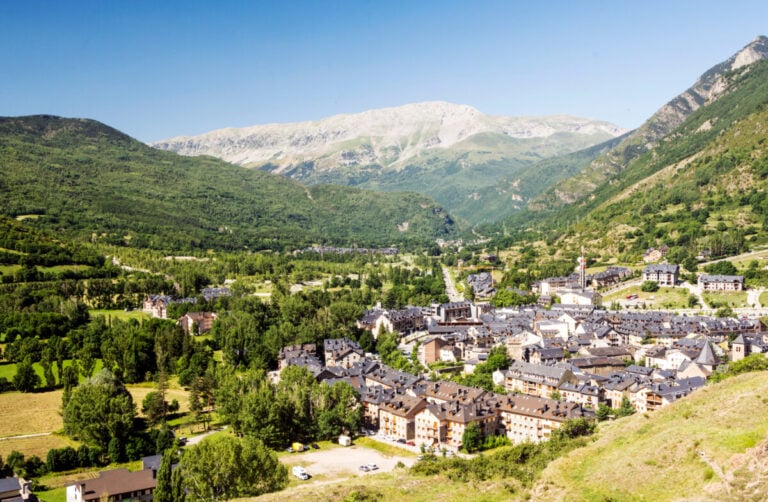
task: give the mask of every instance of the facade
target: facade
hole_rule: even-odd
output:
[[[678,281],[679,269],[679,265],[675,264],[660,264],[656,265],[647,265],[643,270],[643,281],[655,281],[661,286],[666,286],[675,287]]]
[[[202,334],[211,330],[213,323],[217,319],[217,314],[213,312],[190,312],[179,318],[177,324],[181,326],[185,333],[194,333],[195,327],[197,325],[197,334]]]
[[[737,275],[707,275],[703,274],[698,277],[698,284],[702,291],[742,291],[744,288],[744,277]]]

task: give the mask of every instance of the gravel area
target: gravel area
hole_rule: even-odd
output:
[[[353,474],[366,475],[391,471],[399,461],[409,467],[417,460],[412,457],[386,456],[376,450],[354,445],[350,447],[314,450],[306,452],[297,453],[282,457],[281,461],[290,467],[296,465],[304,467],[311,476],[324,475],[332,476]],[[378,470],[366,472],[359,470],[360,465],[375,463],[379,468]]]

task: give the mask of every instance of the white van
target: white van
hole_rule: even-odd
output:
[[[294,466],[292,469],[292,474],[298,478],[302,480],[306,480],[310,478],[307,472],[303,467],[299,466]]]

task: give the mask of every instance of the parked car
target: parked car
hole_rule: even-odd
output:
[[[415,446],[415,442],[411,441],[408,441],[406,444],[409,446]]]
[[[401,444],[406,444],[406,440],[402,438],[398,438],[400,439],[397,439],[397,442]]]
[[[315,449],[319,449],[319,445],[316,443],[311,443],[311,448]]]
[[[370,469],[369,469],[367,465],[361,465],[359,468],[359,470],[365,472],[369,472]]]
[[[292,471],[293,475],[302,480],[306,480],[310,478],[307,472],[303,467],[299,466],[293,466]]]
[[[295,452],[293,451],[295,450],[291,447],[288,447],[286,450],[286,452],[291,453]]]
[[[364,468],[365,467],[367,467],[368,470],[373,471],[378,470],[379,468],[376,464],[372,463],[368,463],[370,464],[365,464]]]

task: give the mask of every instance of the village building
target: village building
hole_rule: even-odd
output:
[[[178,319],[177,324],[182,327],[185,333],[190,334],[203,334],[211,330],[214,322],[217,318],[217,314],[214,312],[189,312]]]
[[[675,264],[658,264],[656,265],[647,265],[643,270],[643,281],[652,281],[656,282],[661,286],[666,286],[673,287],[677,285],[679,272],[679,265]]]
[[[427,407],[427,401],[419,397],[415,397],[405,394],[396,394],[386,395],[378,404],[379,418],[379,431],[384,434],[408,440],[413,440],[416,436],[416,417],[417,413]]]
[[[67,486],[66,493],[66,502],[121,502],[127,500],[134,502],[152,502],[153,494],[157,484],[156,469],[144,469],[132,472],[124,468],[100,472],[98,478],[81,481],[75,484]]]
[[[349,368],[355,364],[359,363],[365,356],[364,352],[357,343],[347,338],[342,338],[338,339],[326,339],[324,342],[325,366],[340,366],[345,368]]]
[[[503,386],[507,392],[516,392],[541,397],[549,397],[565,382],[570,381],[575,382],[576,380],[572,371],[565,365],[546,366],[519,361],[515,361],[506,372],[500,372],[503,377]]]
[[[703,274],[698,277],[698,286],[704,291],[740,291],[744,290],[744,277],[739,275],[711,275]]]

